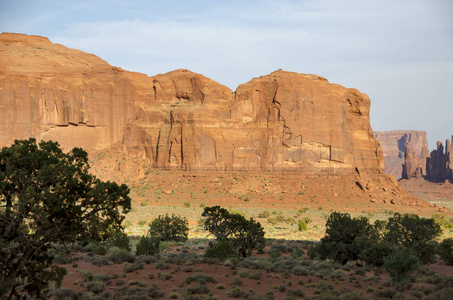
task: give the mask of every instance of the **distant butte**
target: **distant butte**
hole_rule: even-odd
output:
[[[398,180],[406,176],[409,171],[410,176],[414,176],[418,172],[419,176],[426,175],[426,158],[429,154],[427,140],[427,135],[425,131],[405,130],[392,130],[394,131],[374,132],[376,138],[379,142],[382,148],[384,154],[385,172],[392,175]],[[410,150],[408,154],[410,156],[411,163],[405,171],[403,177],[403,166],[405,161],[406,151],[407,147]]]
[[[56,140],[66,149],[81,147],[90,152],[109,150],[144,159],[154,168],[183,170],[291,172],[308,175],[351,176],[357,178],[357,184],[353,187],[367,193],[382,193],[381,200],[391,202],[395,195],[405,195],[404,191],[384,175],[384,160],[380,145],[375,138],[369,122],[370,98],[357,90],[330,83],[323,77],[279,70],[240,85],[234,93],[229,88],[199,74],[186,70],[178,70],[150,77],[114,67],[96,56],[55,44],[43,37],[4,33],[0,37],[0,146],[10,145],[14,139],[34,137],[38,140]]]

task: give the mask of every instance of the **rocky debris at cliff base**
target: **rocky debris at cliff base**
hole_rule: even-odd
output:
[[[90,156],[92,169],[102,180],[115,180],[126,184],[131,187],[134,206],[145,202],[147,206],[173,205],[178,206],[184,206],[186,202],[190,202],[192,207],[197,207],[201,205],[220,205],[226,207],[255,207],[272,210],[279,209],[300,209],[306,207],[312,210],[327,212],[331,210],[357,212],[368,211],[372,213],[387,210],[433,214],[431,213],[447,211],[441,207],[432,205],[409,194],[393,182],[394,178],[386,175],[379,175],[367,178],[364,182],[365,187],[370,181],[377,187],[372,190],[363,190],[356,186],[357,176],[307,175],[296,174],[292,172],[283,173],[275,172],[245,171],[199,171],[190,172],[178,170],[165,170],[150,168],[145,171],[147,175],[138,179],[136,175],[146,161],[123,154],[119,156],[115,153],[103,152],[102,159],[95,154]],[[122,171],[114,170],[113,166],[117,165],[121,161]],[[174,192],[169,194],[162,193],[170,190]]]

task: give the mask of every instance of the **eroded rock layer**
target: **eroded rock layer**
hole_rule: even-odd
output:
[[[334,84],[319,76],[294,73],[280,70],[240,85],[234,94],[229,88],[203,76],[186,70],[179,70],[151,77],[113,67],[98,57],[51,43],[47,38],[13,34],[0,34],[0,145],[9,145],[14,139],[31,137],[56,140],[66,149],[78,146],[90,151],[112,149],[147,159],[154,167],[163,168],[214,170],[246,170],[291,171],[306,173],[344,174],[364,171],[368,173],[383,174],[384,168],[381,148],[375,139],[369,121],[370,100],[364,93]]]
[[[392,175],[397,179],[405,178],[420,177],[426,174],[426,159],[429,155],[427,140],[427,136],[425,131],[404,130],[393,130],[395,131],[378,132],[374,132],[376,138],[379,142],[382,148],[384,154],[385,172]]]
[[[432,151],[427,159],[427,173],[426,178],[431,181],[438,182],[446,181],[448,180],[453,184],[453,153],[452,149],[453,139],[453,135],[450,142],[448,138],[445,143],[445,149],[441,141],[437,141],[437,149]]]

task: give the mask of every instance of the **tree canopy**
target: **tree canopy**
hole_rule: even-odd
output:
[[[27,140],[17,140],[9,147],[4,147],[0,153],[0,294],[19,298],[24,295],[34,295],[39,298],[44,298],[49,282],[60,282],[66,270],[52,264],[52,257],[48,251],[56,243],[64,245],[81,239],[104,240],[115,230],[122,229],[121,224],[124,218],[123,214],[128,212],[132,206],[128,187],[108,181],[104,182],[89,173],[88,155],[83,149],[75,148],[67,153],[63,152],[58,143],[50,141],[41,141],[38,146],[35,139],[31,138]]]
[[[202,215],[204,218],[204,228],[214,235],[218,243],[222,241],[222,243],[227,245],[236,251],[237,254],[245,257],[251,254],[253,250],[263,251],[265,244],[264,231],[260,223],[252,219],[247,220],[246,218],[239,214],[231,213],[227,210],[219,206],[205,207]]]

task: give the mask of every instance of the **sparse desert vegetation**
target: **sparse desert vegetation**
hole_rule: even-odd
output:
[[[195,239],[190,238],[185,241],[166,241],[166,246],[153,255],[138,255],[126,254],[127,250],[113,256],[110,248],[105,256],[86,251],[91,249],[74,246],[73,263],[62,264],[70,275],[65,277],[62,288],[54,288],[51,293],[56,299],[86,297],[124,299],[146,297],[167,299],[224,299],[229,298],[254,299],[447,299],[452,291],[453,275],[441,257],[432,252],[424,265],[421,256],[428,253],[416,251],[435,244],[440,228],[432,218],[419,218],[414,215],[391,215],[389,220],[372,223],[364,215],[353,219],[347,214],[332,212],[327,219],[327,230],[321,243],[304,240],[287,240],[267,238],[264,250],[244,257],[236,255],[219,257],[207,256],[212,238]],[[380,229],[389,240],[415,236],[421,227],[434,233],[423,240],[417,240],[418,245],[401,243],[398,251],[392,246],[389,255],[383,258],[383,265],[362,259],[361,253],[372,245],[364,246],[360,234],[370,234],[370,230]],[[138,245],[140,238],[131,236],[131,249]],[[321,250],[317,249],[325,243],[331,244],[331,248]],[[395,223],[401,224],[400,230],[395,229]],[[403,233],[410,231],[409,236]],[[331,240],[336,236],[338,241]],[[356,249],[360,243],[362,248]]]
[[[61,286],[51,284],[49,294],[56,299],[139,299],[143,298],[182,299],[220,299],[231,298],[256,299],[447,299],[452,292],[452,255],[453,220],[451,213],[399,205],[376,205],[372,202],[348,202],[340,207],[340,213],[334,207],[344,200],[334,198],[329,194],[319,191],[317,187],[290,190],[280,181],[278,186],[284,191],[269,193],[250,189],[240,194],[231,190],[246,179],[237,172],[219,180],[204,181],[207,177],[181,177],[181,173],[170,171],[150,172],[147,179],[132,183],[133,206],[122,222],[124,232],[119,227],[103,239],[79,239],[65,245],[55,242],[46,254],[52,259],[53,265],[66,271]],[[273,176],[252,178],[247,180],[264,180],[267,186],[272,186]],[[227,200],[228,206],[222,206],[216,201],[222,197]],[[148,178],[161,178],[152,183]],[[341,197],[356,197],[352,194]]]

